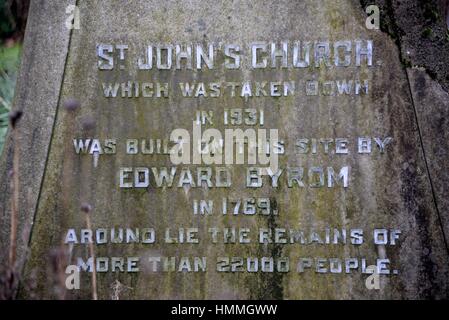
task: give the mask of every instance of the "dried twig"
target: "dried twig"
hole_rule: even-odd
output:
[[[10,123],[12,128],[13,142],[13,154],[12,177],[12,182],[11,187],[12,191],[11,204],[10,231],[10,242],[9,259],[9,263],[11,270],[15,270],[16,254],[17,230],[18,219],[19,197],[19,178],[18,174],[19,170],[18,133],[16,126],[22,115],[22,111],[15,111],[10,113]]]
[[[93,301],[98,299],[97,294],[96,271],[96,262],[93,244],[92,242],[89,242],[89,253],[92,258],[92,297]],[[91,225],[90,214],[92,210],[92,209],[91,205],[85,203],[81,206],[81,210],[85,213],[86,224],[86,228],[91,231]]]
[[[10,172],[11,182],[11,204],[10,227],[9,265],[0,273],[0,299],[12,299],[14,298],[19,280],[19,273],[16,260],[17,252],[17,234],[19,202],[19,179],[18,175],[19,165],[19,154],[18,149],[19,141],[19,137],[16,126],[22,115],[22,111],[19,110],[9,113],[9,119],[12,131],[13,147],[13,159],[12,168]]]

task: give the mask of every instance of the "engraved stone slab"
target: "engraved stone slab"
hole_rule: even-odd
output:
[[[80,28],[71,30],[63,74],[42,73],[20,79],[19,91],[38,83],[61,84],[60,98],[44,108],[48,111],[55,108],[48,156],[40,154],[42,181],[38,176],[29,193],[39,196],[26,214],[34,218],[28,256],[24,268],[24,282],[36,275],[37,289],[22,286],[18,296],[91,298],[93,269],[99,298],[142,299],[239,299],[448,298],[448,255],[441,221],[432,191],[407,76],[395,44],[385,33],[365,28],[365,14],[358,1],[281,1],[256,2],[238,1],[132,1],[85,1],[77,3]],[[66,290],[57,275],[70,263],[79,268],[80,290]],[[40,64],[52,63],[54,56],[45,57],[45,47],[37,49]],[[43,123],[27,119],[18,130],[41,127]],[[79,108],[67,108],[67,100],[80,102]],[[7,249],[8,237],[2,234],[2,243]],[[38,27],[39,35],[49,31]],[[32,101],[24,104],[28,113]],[[61,46],[65,39],[54,38]],[[6,210],[1,220],[9,220]]]

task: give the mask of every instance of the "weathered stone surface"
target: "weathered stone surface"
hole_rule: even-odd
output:
[[[447,53],[449,49],[448,26],[449,28],[449,1],[445,0],[408,1],[394,0],[377,0],[373,1],[361,0],[362,7],[375,4],[380,8],[381,16],[380,22],[382,30],[388,33],[394,38],[401,50],[401,58],[404,64],[408,66],[418,66],[426,69],[433,79],[437,80],[446,91],[449,91],[449,57]]]
[[[31,14],[28,20],[19,76],[13,109],[23,111],[23,115],[17,126],[18,135],[17,150],[20,154],[19,171],[20,191],[18,249],[23,253],[23,247],[27,245],[22,236],[27,234],[33,221],[37,205],[53,128],[54,119],[60,95],[68,47],[70,30],[65,27],[64,22],[66,18],[64,14],[66,6],[75,2],[65,0],[56,2],[42,1],[33,1],[30,10]],[[9,215],[11,194],[10,190],[10,173],[12,169],[13,144],[10,131],[1,159],[0,184],[0,217],[2,250],[0,250],[0,265],[6,265],[8,258],[9,229],[10,221]]]
[[[72,32],[48,159],[44,155],[34,154],[46,167],[42,187],[34,186],[31,192],[40,193],[31,240],[30,256],[25,268],[25,279],[37,272],[37,295],[42,298],[61,297],[55,291],[52,258],[55,248],[70,248],[70,257],[88,257],[87,245],[62,246],[68,228],[85,228],[85,216],[80,209],[82,203],[90,203],[93,228],[129,227],[134,228],[154,227],[160,236],[166,228],[195,227],[204,235],[209,227],[294,228],[323,230],[327,227],[365,230],[366,242],[362,245],[236,244],[225,244],[202,241],[198,244],[108,244],[94,246],[98,257],[207,256],[209,270],[205,273],[154,273],[143,267],[138,273],[97,273],[99,297],[107,299],[115,295],[111,286],[118,280],[126,287],[119,298],[171,299],[176,298],[332,299],[353,298],[445,298],[449,296],[448,253],[427,170],[406,73],[399,59],[398,47],[385,33],[365,29],[365,16],[358,1],[284,1],[265,2],[190,1],[187,6],[182,1],[134,1],[128,4],[112,1],[80,2],[81,28]],[[351,166],[349,188],[288,188],[285,182],[274,189],[266,184],[257,190],[245,188],[246,166],[232,166],[233,185],[231,189],[215,188],[172,188],[120,189],[117,181],[119,167],[150,167],[173,166],[165,156],[128,155],[122,150],[113,156],[101,155],[95,168],[91,156],[74,154],[73,138],[166,138],[175,127],[191,130],[195,110],[213,110],[217,115],[231,107],[265,109],[265,127],[279,129],[279,136],[286,141],[286,155],[280,158],[281,167],[292,166]],[[374,43],[373,67],[275,69],[251,70],[247,63],[238,70],[224,70],[221,59],[214,70],[189,71],[167,70],[138,71],[128,64],[124,70],[98,71],[95,46],[99,43],[129,44],[129,64],[148,43],[237,43],[246,51],[248,44],[257,41],[280,42],[284,40],[334,41],[372,39]],[[169,82],[173,88],[181,81],[276,81],[295,80],[299,85],[294,97],[234,98],[184,98],[177,94],[161,99],[121,98],[107,99],[101,96],[101,82],[130,80]],[[381,277],[381,290],[368,290],[365,286],[366,274],[297,273],[295,266],[289,273],[220,273],[215,271],[213,260],[218,256],[259,257],[289,257],[293,262],[302,257],[340,258],[365,257],[371,265],[378,258],[389,258],[400,274]],[[297,155],[293,148],[297,138],[331,138],[388,137],[394,139],[386,153],[360,154],[353,150],[345,156],[335,154]],[[269,196],[279,209],[279,215],[242,217],[214,215],[206,217],[194,216],[191,209],[193,199],[212,199],[218,204],[224,196],[232,197]],[[302,90],[306,79],[336,80],[367,78],[371,85],[368,95],[307,96]],[[370,240],[374,228],[400,229],[402,233],[398,244],[393,246],[374,245]],[[90,298],[90,276],[82,273],[81,289],[66,293],[69,298]],[[63,110],[63,103],[69,99],[79,100],[82,106],[75,111]],[[56,74],[41,73],[33,81],[60,81]],[[27,90],[33,80],[20,80],[19,90]],[[225,127],[218,117],[213,127],[223,131]],[[20,297],[29,297],[30,292],[22,288]],[[52,104],[43,106],[48,113]]]
[[[408,74],[412,91],[414,104],[416,108],[417,117],[424,148],[428,168],[437,205],[442,225],[444,226],[445,236],[449,235],[449,200],[447,196],[447,190],[449,190],[449,173],[447,169],[447,160],[449,156],[449,139],[447,130],[449,118],[449,94],[443,89],[441,85],[431,78],[423,69],[414,68],[408,70]]]

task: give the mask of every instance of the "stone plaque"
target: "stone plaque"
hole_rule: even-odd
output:
[[[8,265],[11,212],[18,211],[17,256],[14,262],[21,271],[17,295],[22,298],[182,299],[375,299],[448,298],[447,209],[442,198],[447,182],[439,173],[445,163],[432,145],[440,130],[429,125],[445,114],[432,112],[438,95],[448,95],[442,88],[432,87],[432,81],[424,72],[404,66],[398,46],[389,35],[367,24],[367,14],[359,1],[167,1],[37,1],[32,3],[15,106],[24,115],[10,135],[2,160],[1,221],[2,265]],[[14,177],[18,177],[18,209],[10,208],[14,198]],[[16,154],[18,170],[9,175]]]

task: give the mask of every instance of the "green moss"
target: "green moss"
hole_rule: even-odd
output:
[[[0,46],[0,153],[2,150],[8,126],[8,114],[12,107],[18,68],[19,68],[20,56],[22,47],[20,44],[16,44],[11,47],[6,47]]]
[[[426,38],[430,38],[432,36],[433,32],[431,28],[430,27],[426,27],[422,32],[422,37]]]
[[[437,8],[436,7],[432,2],[426,1],[424,2],[423,2],[424,12],[423,14],[425,19],[426,19],[433,23],[433,22],[437,22],[440,18],[440,15]]]

